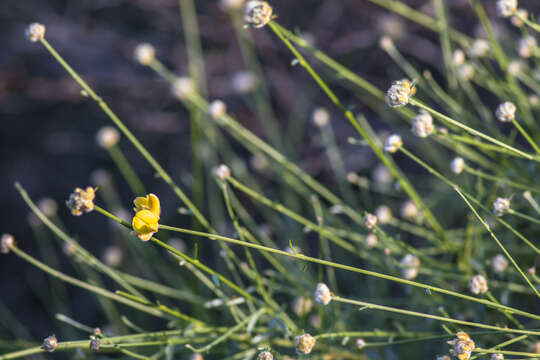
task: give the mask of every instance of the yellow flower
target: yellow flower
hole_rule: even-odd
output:
[[[79,216],[85,213],[91,212],[94,208],[93,201],[95,197],[95,192],[97,188],[88,187],[84,190],[81,188],[76,188],[69,198],[66,204],[71,210],[72,214],[76,216]]]
[[[158,224],[160,217],[160,203],[158,197],[153,194],[149,194],[144,197],[137,197],[134,201],[135,206],[134,210],[136,213],[132,221],[132,228],[138,233],[138,237],[143,241],[148,241],[158,229],[159,225]]]

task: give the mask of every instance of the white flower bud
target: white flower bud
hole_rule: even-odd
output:
[[[365,239],[365,244],[368,249],[372,249],[373,248],[377,245],[378,241],[376,235],[372,233],[371,233],[367,235]]]
[[[172,84],[172,89],[173,95],[177,97],[178,99],[183,100],[187,99],[189,95],[190,95],[194,92],[195,88],[195,86],[193,82],[190,78],[186,77],[180,77],[175,80],[173,86]]]
[[[256,28],[260,28],[264,26],[272,20],[273,14],[273,10],[271,6],[265,1],[251,0],[246,3],[244,10],[244,18],[247,24]]]
[[[378,220],[381,224],[385,224],[389,222],[392,216],[392,214],[391,210],[388,206],[384,205],[380,205],[382,206],[377,207],[375,211],[375,214]]]
[[[230,168],[226,165],[222,164],[215,168],[214,173],[215,176],[222,180],[226,180],[231,174]]]
[[[500,105],[499,105],[495,113],[496,116],[499,121],[504,122],[512,122],[515,118],[516,107],[513,103],[509,102],[506,102]]]
[[[504,360],[504,355],[501,353],[493,353],[495,354],[491,354],[490,360]]]
[[[295,343],[296,351],[301,354],[309,354],[314,346],[316,342],[316,339],[312,336],[307,333],[302,335],[295,337]]]
[[[364,339],[360,338],[359,337],[356,341],[356,345],[358,349],[361,349],[365,347],[366,345],[366,343]]]
[[[403,218],[411,220],[417,217],[419,213],[417,206],[410,200],[408,200],[402,204],[400,211],[400,213]]]
[[[44,38],[46,29],[44,25],[36,22],[31,24],[26,28],[25,35],[28,40],[32,42],[36,42],[41,40]]]
[[[390,88],[388,89],[386,97],[386,102],[392,107],[399,107],[404,106],[408,104],[409,100],[416,92],[416,88],[413,83],[406,79],[401,79],[403,80],[394,81]]]
[[[457,49],[453,52],[452,57],[452,61],[454,66],[458,66],[464,63],[465,61],[465,54],[461,49]]]
[[[300,317],[307,315],[311,310],[313,305],[311,298],[303,296],[296,298],[293,304],[293,310],[296,315]]]
[[[461,157],[455,157],[452,161],[450,165],[450,167],[451,171],[455,174],[459,174],[463,171],[465,164],[465,162],[463,158]]]
[[[472,57],[476,57],[478,58],[486,56],[489,50],[489,42],[483,39],[476,39],[472,44],[472,45],[469,51],[469,55]]]
[[[472,79],[474,75],[475,69],[473,65],[469,63],[465,63],[457,67],[456,72],[457,70],[457,75],[460,80],[464,82],[470,81]]]
[[[518,3],[517,0],[498,0],[496,5],[497,9],[497,12],[500,17],[509,17],[513,15],[517,10]]]
[[[57,339],[55,336],[55,334],[44,339],[42,346],[43,350],[49,352],[53,352],[56,350],[58,343]]]
[[[384,150],[390,153],[395,153],[403,144],[403,142],[401,136],[396,134],[392,134],[394,135],[391,135],[387,138],[384,146]]]
[[[257,80],[256,76],[252,73],[247,71],[241,71],[234,74],[231,81],[231,86],[234,92],[241,94],[246,94],[252,92],[256,88],[257,84]]]
[[[320,107],[315,109],[312,115],[312,118],[315,125],[319,127],[323,127],[327,125],[329,121],[330,117],[330,115],[327,109]]]
[[[378,221],[377,216],[376,216],[373,214],[369,213],[364,216],[364,222],[365,226],[369,229],[373,229],[376,225]]]
[[[525,58],[530,58],[536,51],[537,47],[537,43],[536,39],[532,36],[530,36],[530,35],[520,39],[517,44],[517,51],[520,57]]]
[[[414,255],[410,254],[406,254],[402,259],[400,262],[401,272],[403,277],[406,279],[410,280],[415,278],[418,274],[418,270],[420,266],[420,260]]]
[[[510,210],[510,199],[506,198],[498,197],[493,204],[493,214],[499,217],[500,217],[509,212]]]
[[[427,111],[422,110],[421,112],[414,117],[411,130],[416,137],[425,138],[432,134],[434,130],[433,119],[431,115]]]
[[[319,304],[326,305],[327,305],[331,302],[332,298],[332,296],[330,290],[326,284],[324,283],[318,283],[316,289],[314,293],[314,301]]]
[[[383,164],[379,164],[374,169],[372,174],[372,178],[375,183],[379,185],[387,185],[391,183],[393,179],[393,178],[389,170]]]
[[[209,106],[209,111],[211,116],[215,119],[219,118],[225,114],[227,110],[226,106],[224,102],[220,100],[214,100]]]
[[[477,295],[480,294],[485,294],[488,290],[488,286],[486,278],[482,275],[475,275],[469,282],[469,288],[471,292]]]
[[[116,128],[109,126],[104,126],[98,130],[96,137],[96,141],[99,146],[105,149],[110,149],[118,143],[120,139],[120,134]]]
[[[524,24],[523,23],[522,19],[527,19],[528,17],[528,12],[527,10],[522,8],[518,8],[515,15],[511,17],[511,23],[513,26],[520,27]]]
[[[9,253],[10,250],[15,247],[16,243],[14,237],[10,234],[3,234],[0,240],[0,253],[5,254]]]
[[[383,50],[387,51],[393,48],[394,46],[392,38],[389,36],[382,36],[379,41],[379,45]]]
[[[510,76],[517,76],[518,74],[522,72],[526,65],[522,60],[512,60],[508,65],[507,70]]]
[[[257,360],[273,360],[273,356],[271,352],[267,351],[262,351],[264,352],[260,352],[257,357]]]
[[[508,265],[508,260],[501,254],[499,254],[494,257],[493,257],[491,262],[493,271],[497,273],[503,273],[506,269]]]
[[[142,43],[138,45],[137,45],[134,51],[134,57],[137,62],[142,65],[145,66],[149,65],[155,58],[155,48],[150,44],[146,43]]]

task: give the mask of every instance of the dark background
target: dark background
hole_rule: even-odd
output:
[[[18,180],[35,200],[47,196],[59,201],[59,214],[72,234],[80,237],[84,245],[97,256],[108,241],[108,228],[99,216],[71,217],[63,203],[74,187],[88,185],[91,172],[98,168],[112,170],[119,188],[127,188],[107,154],[95,144],[95,133],[100,126],[110,123],[94,103],[81,96],[79,87],[40,45],[25,41],[24,30],[28,22],[39,21],[47,26],[47,39],[107,102],[180,184],[190,170],[189,139],[189,119],[185,108],[171,97],[168,86],[151,71],[134,63],[132,56],[134,45],[145,40],[156,47],[158,58],[179,75],[186,72],[186,54],[178,3],[174,0],[126,0],[56,1],[52,0],[20,1],[5,0],[0,3],[0,164],[0,232],[13,233],[22,248],[37,256],[35,240],[27,221],[28,209],[12,185]],[[377,46],[380,35],[388,29],[388,20],[403,27],[403,33],[395,41],[414,63],[437,70],[441,63],[437,37],[412,23],[397,17],[365,0],[290,1],[276,0],[272,3],[282,25],[312,35],[318,47],[382,89],[386,88],[396,72],[394,63]],[[292,111],[299,112],[306,124],[302,144],[293,144],[300,164],[314,175],[332,183],[325,155],[312,141],[314,126],[307,120],[316,105],[330,105],[300,68],[290,66],[291,56],[267,29],[253,30],[258,53],[270,86],[274,108],[283,126]],[[196,0],[205,56],[209,93],[211,98],[226,98],[230,108],[244,125],[263,137],[263,132],[254,115],[239,95],[231,94],[228,84],[233,73],[244,68],[228,15],[213,1]],[[55,321],[37,294],[46,283],[42,274],[13,255],[0,257],[0,300],[30,332],[30,339],[41,339],[56,329]],[[82,321],[92,324],[100,323],[93,310],[97,306],[93,297],[70,287],[71,310]],[[448,0],[454,26],[470,35],[475,34],[476,22],[466,0]],[[153,177],[153,172],[126,141],[120,144],[148,187],[157,192],[171,192]],[[358,148],[347,148],[346,164],[349,170],[364,172],[372,165],[372,156]],[[332,121],[338,137],[343,143],[351,131],[345,120]],[[345,90],[339,90],[346,103],[354,103],[360,111],[370,112]],[[407,0],[407,4],[430,13],[429,1]],[[540,10],[538,1],[519,1],[532,12]],[[11,338],[13,329],[3,329],[0,322],[0,338]],[[487,11],[494,18],[495,1],[484,1]],[[129,205],[131,195],[121,191],[122,201]],[[308,100],[299,108],[298,99]]]

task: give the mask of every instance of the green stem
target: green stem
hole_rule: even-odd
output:
[[[399,182],[402,188],[411,199],[422,211],[426,219],[432,227],[442,239],[446,238],[445,232],[430,210],[426,207],[421,198],[403,174],[393,162],[390,158],[385,155],[380,145],[375,142],[369,135],[367,131],[358,123],[352,112],[345,107],[334,93],[303,57],[283,34],[278,26],[272,20],[268,25],[286,46],[294,55],[301,65],[310,75],[332,102],[342,111],[349,122],[353,127],[362,137],[375,154],[388,169],[391,173]]]
[[[477,323],[450,318],[428,314],[402,309],[381,305],[360,301],[348,299],[333,295],[332,300],[344,303],[361,306],[370,309],[375,309],[390,312],[402,314],[410,316],[419,317],[436,320],[444,322],[452,323],[474,327],[502,331],[510,333],[515,333],[535,335],[540,335],[540,331],[527,330],[506,328],[479,323]]]
[[[189,209],[204,228],[210,230],[212,229],[208,221],[163,168],[161,166],[117,116],[109,107],[106,102],[93,91],[89,86],[73,69],[56,51],[45,38],[40,40],[44,46],[59,63],[74,79],[83,89],[98,105],[102,110],[119,129],[154,169],[159,175],[173,190],[180,199]]]
[[[142,196],[146,194],[146,190],[140,179],[137,175],[132,166],[131,166],[119,147],[116,145],[108,149],[108,151],[110,156],[120,171],[131,189],[136,196]]]

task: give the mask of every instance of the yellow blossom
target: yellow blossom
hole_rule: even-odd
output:
[[[153,194],[149,194],[144,197],[137,197],[134,201],[135,206],[134,210],[136,213],[132,221],[132,228],[138,233],[138,237],[143,241],[148,241],[158,229],[159,225],[158,224],[160,217],[160,203],[158,197]]]
[[[71,210],[72,214],[76,216],[79,216],[85,213],[91,212],[94,208],[93,201],[95,197],[95,192],[97,188],[88,187],[84,190],[81,188],[76,188],[69,198],[66,204]]]

